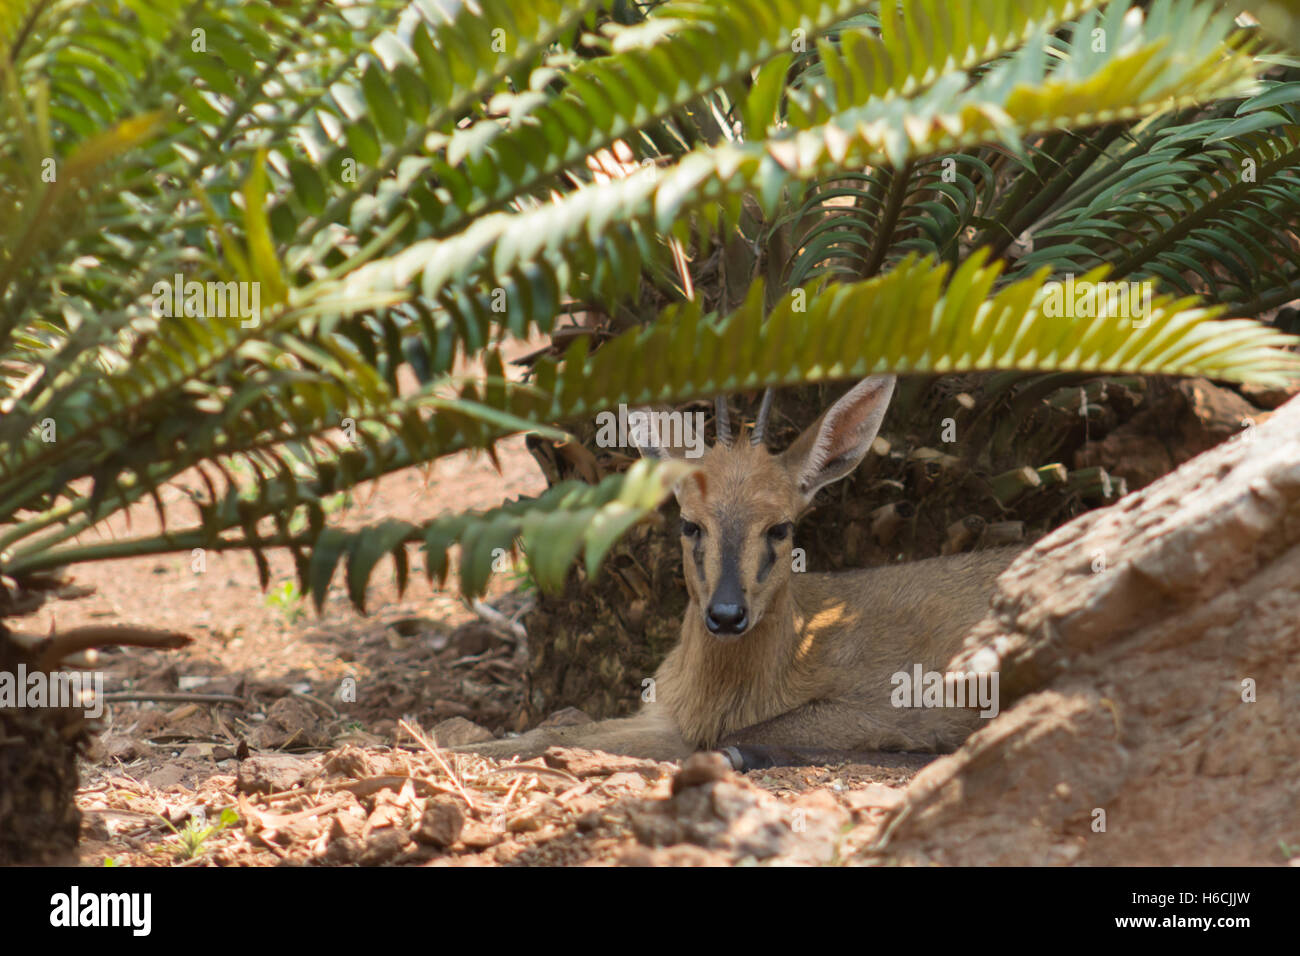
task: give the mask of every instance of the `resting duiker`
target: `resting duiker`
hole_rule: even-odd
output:
[[[554,745],[577,746],[654,759],[680,759],[699,749],[723,749],[738,768],[780,763],[829,762],[834,756],[885,750],[942,752],[954,749],[978,726],[979,714],[969,707],[897,707],[890,701],[897,673],[943,672],[969,628],[984,614],[995,577],[1015,558],[1018,549],[998,549],[853,572],[797,573],[792,570],[793,525],[821,488],[850,474],[864,458],[881,424],[894,387],[893,376],[871,376],[830,406],[783,454],[771,454],[761,439],[771,397],[766,396],[753,431],[731,440],[724,401],[719,403],[718,440],[678,487],[684,572],[689,598],[679,642],[654,675],[655,700],[633,717],[531,731],[521,736],[462,748],[487,755],[533,757]],[[642,451],[660,456],[680,454],[680,449],[657,447]]]

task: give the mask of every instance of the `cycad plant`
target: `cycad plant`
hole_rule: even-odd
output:
[[[78,562],[201,548],[249,549],[265,575],[264,549],[287,547],[318,604],[341,561],[358,606],[377,562],[390,556],[402,586],[414,552],[428,575],[443,578],[454,550],[464,591],[482,591],[495,549],[522,544],[539,585],[558,586],[579,553],[592,573],[617,538],[656,506],[681,471],[646,461],[593,485],[570,481],[487,513],[445,515],[345,532],[327,526],[322,499],[384,474],[523,431],[558,439],[600,410],[858,376],[871,372],[1003,372],[1013,384],[1030,372],[1186,374],[1276,383],[1295,370],[1287,336],[1251,318],[1297,295],[1296,64],[1206,0],[1101,3],[1088,0],[704,0],[669,4],[546,0],[279,3],[268,0],[2,0],[0,13],[0,618],[30,609],[54,569]],[[118,511],[185,477],[197,517],[156,535],[88,543],[78,536]],[[1060,314],[1057,279],[1151,280],[1158,287],[1141,316]],[[502,337],[562,331],[565,347],[536,361],[524,383],[507,377],[497,346]],[[480,359],[482,374],[456,374],[464,357]],[[398,388],[403,366],[413,370],[419,388]]]
[[[404,583],[409,544],[424,546],[426,571],[441,576],[455,544],[465,590],[481,590],[494,548],[522,541],[540,584],[556,585],[580,549],[591,569],[621,531],[654,507],[675,474],[646,464],[593,488],[568,484],[502,510],[341,532],[326,527],[320,499],[370,478],[526,429],[546,435],[604,408],[860,375],[869,371],[1030,370],[1196,374],[1274,382],[1292,367],[1281,334],[1186,297],[1198,292],[1244,316],[1292,298],[1298,260],[1288,233],[1300,195],[1290,164],[1296,149],[1291,65],[1210,3],[1175,0],[1140,7],[1073,0],[848,2],[557,3],[183,3],[54,0],[0,6],[5,106],[0,134],[0,365],[6,389],[0,426],[0,568],[10,581],[78,561],[205,547],[294,550],[304,585],[320,600],[341,557],[357,604],[375,563],[390,554]],[[192,469],[202,482],[193,526],[105,544],[77,544],[77,534]],[[1159,280],[1145,320],[1050,315],[1051,277]],[[576,312],[595,318],[561,356],[540,358],[524,385],[507,380],[495,344],[502,335],[551,331]],[[478,355],[487,374],[455,377],[454,361]],[[611,177],[591,158],[611,149],[625,160]],[[418,373],[419,390],[398,390],[401,365]]]

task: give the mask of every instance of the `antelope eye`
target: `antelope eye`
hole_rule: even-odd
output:
[[[683,519],[681,523],[681,535],[691,538],[699,537],[701,530],[699,525],[693,522]]]
[[[768,529],[767,534],[769,540],[776,542],[785,540],[790,534],[792,530],[792,522],[784,522]]]

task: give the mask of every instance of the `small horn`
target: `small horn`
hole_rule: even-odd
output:
[[[720,396],[715,399],[716,430],[718,444],[729,445],[732,439],[726,396]]]
[[[769,387],[765,390],[750,438],[750,444],[759,445],[763,443],[765,430],[772,406],[774,395],[773,389]]]

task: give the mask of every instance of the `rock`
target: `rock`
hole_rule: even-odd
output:
[[[473,820],[466,820],[458,841],[468,849],[485,849],[499,843],[503,837],[503,833],[489,826]]]
[[[358,779],[370,776],[374,773],[369,759],[364,752],[353,746],[344,746],[325,755],[322,766],[325,772],[353,779]]]
[[[332,835],[321,857],[323,862],[334,864],[348,864],[357,861],[363,852],[365,848],[359,839],[343,834],[336,836]]]
[[[1114,477],[1124,477],[1131,491],[1143,488],[1194,456],[1244,431],[1247,426],[1261,426],[1273,413],[1255,407],[1235,392],[1215,385],[1202,377],[1178,381],[1171,392],[1160,397],[1130,420],[1101,439],[1089,442],[1075,453],[1074,468],[1102,466]]]
[[[434,716],[443,719],[454,717],[468,718],[474,713],[474,709],[457,701],[439,698],[434,700],[431,708]]]
[[[364,817],[345,811],[335,815],[331,821],[331,839],[347,837],[359,839],[365,827],[366,821]]]
[[[118,733],[111,733],[103,736],[99,741],[104,757],[119,760],[126,763],[149,754],[150,749],[147,743],[131,735]]]
[[[305,783],[319,774],[315,762],[288,754],[261,754],[250,757],[239,764],[236,782],[236,791],[243,793],[270,793],[286,791]]]
[[[453,747],[473,744],[493,740],[494,736],[491,731],[462,717],[452,717],[439,723],[432,728],[431,737],[439,747]]]
[[[691,844],[714,852],[707,857],[715,863],[747,859],[766,860],[779,857],[788,862],[817,863],[829,861],[834,855],[842,827],[848,822],[848,814],[827,791],[815,791],[800,798],[793,810],[742,778],[732,775],[722,779],[705,780],[681,789],[668,801],[629,813],[631,827],[639,842],[650,847],[674,847],[678,844]],[[685,857],[656,855],[644,865],[675,865],[706,857],[689,852]],[[717,764],[697,760],[698,774]]]
[[[186,777],[186,767],[173,763],[169,763],[143,776],[143,782],[159,790],[164,790],[182,784]]]
[[[371,831],[384,828],[405,828],[408,822],[408,813],[406,807],[382,799],[392,791],[382,790],[376,796],[377,805],[366,820],[366,830]]]
[[[280,746],[290,743],[298,746],[319,747],[328,746],[331,742],[327,733],[323,730],[321,721],[315,710],[305,701],[295,696],[287,696],[279,699],[268,709],[266,725],[283,731],[284,741]]]
[[[1279,386],[1263,386],[1250,383],[1244,383],[1238,386],[1238,391],[1251,404],[1260,408],[1271,410],[1276,409],[1300,392],[1300,386],[1283,387]]]
[[[112,836],[107,822],[100,813],[88,813],[82,815],[81,828],[81,840],[86,841],[92,841],[107,842]]]
[[[657,764],[643,759],[578,748],[560,747],[549,747],[542,757],[548,766],[564,770],[579,778],[594,776],[610,775],[623,771],[633,771],[652,772],[655,776],[661,772]]]
[[[644,867],[723,866],[730,862],[725,856],[691,844],[683,844],[654,850],[641,847],[632,847],[622,853],[617,860],[619,865],[633,867]]]
[[[137,737],[146,739],[162,732],[166,729],[166,716],[161,710],[150,708],[141,712],[135,723],[134,732]]]
[[[289,743],[294,736],[292,732],[287,732],[278,726],[263,722],[253,726],[248,732],[246,741],[249,747],[258,751],[271,751],[279,749]]]
[[[908,786],[906,812],[891,819],[886,842],[872,849],[887,862],[925,865],[1239,866],[1286,863],[1300,797],[1300,713],[1294,705],[1300,667],[1300,399],[1291,400],[1249,433],[1223,443],[1113,506],[1086,513],[1039,541],[1000,578],[987,615],[969,633],[950,670],[969,670],[968,660],[987,648],[999,657],[1002,710],[959,749],[922,769]]]
[[[415,840],[423,844],[444,848],[450,846],[460,839],[464,828],[465,821],[463,813],[457,804],[448,800],[433,799],[427,803],[418,825],[412,835]]]
[[[634,812],[629,815],[629,821],[634,834],[639,842],[647,846],[656,847],[671,845],[683,842],[686,837],[682,826],[671,816],[657,808],[648,812]],[[598,815],[596,823],[600,822]]]
[[[384,828],[372,832],[358,861],[361,866],[376,866],[388,862],[401,853],[409,841],[407,834],[400,829]]]
[[[622,771],[612,775],[601,784],[606,788],[624,788],[639,792],[645,790],[647,785],[644,776],[638,773]]]
[[[672,780],[672,792],[676,794],[685,789],[724,779],[732,774],[731,764],[722,753],[714,751],[696,753],[688,757]]]
[[[477,656],[498,647],[510,646],[511,642],[498,630],[482,622],[470,622],[455,629],[451,634],[449,643],[458,656]]]
[[[859,788],[856,788],[845,793],[844,800],[847,806],[854,811],[863,811],[873,809],[890,810],[902,804],[905,798],[902,790],[875,783],[869,783]]]
[[[539,808],[529,808],[508,819],[507,828],[508,832],[513,833],[534,832],[541,829],[545,821],[543,811]]]
[[[512,833],[537,831],[560,809],[560,805],[556,799],[546,794],[535,792],[529,795],[530,806],[526,807],[510,818],[507,823],[507,830]]]

